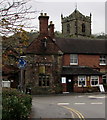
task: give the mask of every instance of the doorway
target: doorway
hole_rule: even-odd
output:
[[[73,84],[74,86],[73,77],[71,76],[67,76],[69,77],[66,77],[67,90],[67,92],[73,92]]]

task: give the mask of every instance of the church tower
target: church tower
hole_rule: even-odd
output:
[[[90,16],[86,16],[82,14],[76,9],[75,9],[73,13],[66,17],[63,17],[62,13],[61,15],[62,29],[62,34],[65,36],[74,36],[78,37],[81,36],[86,37],[90,37],[91,33],[91,14],[90,12]]]

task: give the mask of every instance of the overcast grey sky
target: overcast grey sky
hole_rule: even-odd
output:
[[[40,11],[40,12],[37,12],[37,17],[35,22],[34,20],[34,24],[37,26],[37,30],[39,30],[39,24],[38,17],[40,14],[41,10],[43,12],[48,14],[50,16],[49,21],[53,21],[53,22],[55,25],[55,31],[60,31],[62,30],[61,23],[61,12],[65,17],[68,16],[75,10],[76,4],[77,2],[77,9],[84,15],[89,16],[91,12],[92,16],[92,33],[94,34],[104,32],[105,34],[105,0],[99,0],[99,3],[98,0],[88,0],[90,1],[86,0],[87,1],[79,0],[72,0],[72,3],[71,0],[40,0],[36,1],[38,0],[33,0],[32,5],[32,7],[36,9],[38,11]]]

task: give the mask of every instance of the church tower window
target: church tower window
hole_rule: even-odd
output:
[[[67,24],[67,33],[70,33],[70,24]]]
[[[83,22],[82,27],[82,32],[85,32],[85,24]]]

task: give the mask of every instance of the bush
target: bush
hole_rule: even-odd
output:
[[[21,93],[15,89],[7,88],[3,88],[2,93],[2,99],[3,97],[2,102],[2,109],[3,107],[2,112],[2,120],[27,120],[28,117],[30,113],[31,109],[31,105],[32,99],[30,95],[26,95],[23,93]]]

